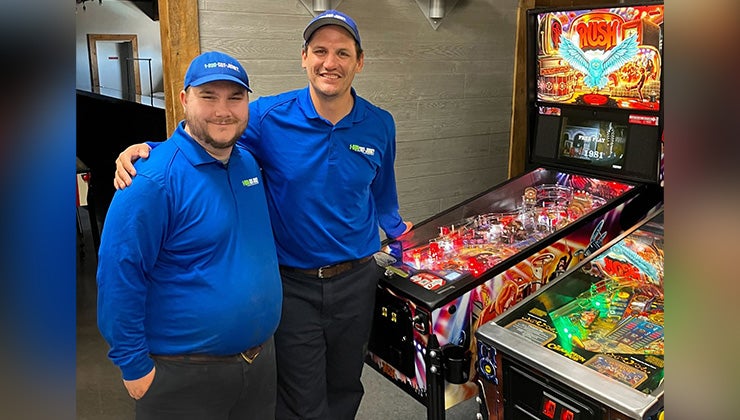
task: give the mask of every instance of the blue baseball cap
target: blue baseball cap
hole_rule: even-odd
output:
[[[314,18],[307,26],[304,30],[303,35],[304,41],[307,43],[316,30],[326,25],[337,25],[346,29],[352,36],[360,47],[361,49],[361,44],[359,32],[356,24],[352,18],[342,12],[335,10],[327,10]]]
[[[203,53],[193,59],[185,75],[184,82],[184,90],[191,86],[199,86],[206,83],[216,81],[229,81],[234,82],[244,87],[250,92],[248,76],[246,71],[236,59],[224,53],[217,51]]]

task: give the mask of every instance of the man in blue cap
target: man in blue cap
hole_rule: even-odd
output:
[[[273,336],[281,314],[282,288],[261,170],[251,153],[235,145],[246,128],[249,117],[249,81],[246,71],[236,59],[220,52],[207,52],[193,59],[186,74],[180,100],[186,116],[169,139],[136,164],[138,175],[127,189],[116,192],[108,210],[99,250],[98,283],[98,326],[110,346],[109,358],[121,369],[124,385],[135,402],[137,420],[229,419],[274,418],[276,394],[276,371]]]
[[[246,132],[239,142],[252,151],[263,168],[284,293],[281,321],[275,336],[278,373],[278,398],[276,414],[277,419],[354,419],[364,391],[360,380],[370,331],[377,283],[382,273],[372,256],[380,247],[379,227],[390,237],[400,237],[412,227],[399,216],[394,170],[395,150],[395,124],[392,115],[357,95],[352,86],[353,77],[363,69],[364,57],[358,27],[351,17],[334,9],[316,16],[303,31],[302,65],[308,76],[308,87],[273,96],[260,98],[250,104],[251,117]],[[125,188],[134,173],[130,160],[148,154],[148,145],[133,145],[122,153],[117,161],[116,188]]]

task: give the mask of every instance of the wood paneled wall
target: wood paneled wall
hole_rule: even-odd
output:
[[[397,183],[402,216],[410,221],[418,222],[507,179],[508,174],[515,43],[519,0],[460,0],[435,31],[428,22],[414,0],[343,0],[338,9],[351,15],[358,23],[365,52],[365,68],[355,79],[354,85],[358,94],[391,112],[397,123]],[[170,17],[169,21],[177,23],[182,36],[192,35],[188,31],[199,31],[200,51],[221,50],[237,57],[249,72],[254,98],[304,86],[308,83],[300,62],[301,33],[312,16],[297,0],[199,0],[196,25]],[[160,0],[160,16],[165,19],[162,9],[176,0]],[[185,68],[180,68],[181,74],[168,74],[181,84]],[[190,48],[190,57],[180,57],[187,61],[197,54]],[[170,31],[169,37],[178,36],[177,31]],[[169,54],[176,54],[180,49],[171,49]]]

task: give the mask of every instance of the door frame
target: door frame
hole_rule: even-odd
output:
[[[97,51],[97,42],[102,41],[107,41],[129,43],[132,48],[132,58],[136,59],[139,58],[138,49],[138,44],[137,35],[133,34],[87,34],[89,57],[89,63],[91,78],[91,86],[93,91],[100,88]],[[137,60],[133,60],[132,64],[134,79],[134,89],[136,95],[141,95],[141,88],[139,67]]]

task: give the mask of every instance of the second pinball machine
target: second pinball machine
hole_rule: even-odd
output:
[[[520,302],[505,314],[482,326],[476,331],[480,392],[479,419],[605,420],[659,420],[664,418],[664,252],[663,213],[661,209],[568,271],[560,278]]]
[[[374,321],[366,363],[427,407],[428,419],[444,419],[446,409],[477,395],[477,330],[584,260],[662,206],[663,192],[662,51],[663,3],[652,3],[639,6],[564,10],[535,9],[528,11],[528,144],[527,171],[419,223],[400,240],[387,241],[375,259],[386,269],[377,289]],[[604,64],[600,74],[591,68]]]

